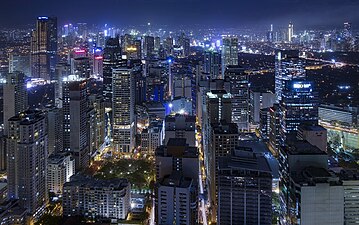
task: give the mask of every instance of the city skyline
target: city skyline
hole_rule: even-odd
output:
[[[310,1],[290,0],[223,1],[207,0],[157,0],[57,1],[49,3],[43,0],[35,0],[25,13],[25,0],[3,3],[2,10],[12,12],[0,24],[0,225],[128,224],[161,225],[228,225],[232,224],[255,225],[354,225],[359,223],[359,85],[359,30],[354,29],[359,23],[356,0],[314,0]],[[315,25],[332,27],[303,29]],[[32,25],[22,26],[24,20]],[[1,28],[7,22],[9,27]]]
[[[277,0],[269,1],[261,0],[251,1],[247,0],[241,1],[226,0],[222,1],[212,0],[205,1],[201,0],[184,0],[180,1],[174,0],[167,1],[163,0],[137,0],[133,1],[125,0],[108,0],[104,6],[98,7],[97,2],[92,0],[88,1],[81,0],[77,1],[63,0],[65,1],[55,1],[52,5],[43,0],[36,0],[31,2],[31,8],[22,7],[29,4],[26,0],[16,0],[3,2],[0,18],[0,26],[5,27],[23,26],[29,24],[28,22],[40,15],[54,15],[59,17],[59,24],[79,22],[87,22],[91,24],[107,24],[120,27],[145,25],[148,23],[159,26],[167,26],[171,28],[177,28],[189,26],[193,27],[204,26],[212,28],[252,28],[269,27],[271,23],[281,27],[292,21],[296,28],[327,27],[335,28],[341,26],[342,23],[348,21],[355,23],[359,22],[359,15],[355,12],[359,6],[359,2],[351,0],[345,0],[341,1],[335,0],[294,1]],[[16,9],[16,13],[11,12]]]

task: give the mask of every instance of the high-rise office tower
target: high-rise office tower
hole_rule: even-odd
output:
[[[93,74],[94,76],[102,78],[103,76],[103,52],[101,48],[96,48],[94,49],[93,60]]]
[[[76,171],[86,168],[89,164],[90,159],[89,152],[89,127],[87,114],[89,109],[88,94],[88,83],[87,79],[79,77],[75,75],[71,75],[63,79],[63,147],[64,151],[72,153],[75,160],[76,167]]]
[[[121,48],[123,51],[127,51],[128,48],[131,47],[132,44],[134,40],[134,37],[133,36],[129,34],[124,34],[126,35],[121,36]]]
[[[145,36],[143,40],[143,52],[144,58],[149,59],[153,57],[154,51],[154,47],[155,41],[154,37],[150,36]]]
[[[287,82],[282,94],[282,99],[280,102],[280,121],[281,125],[280,134],[281,140],[280,144],[283,145],[287,139],[294,138],[296,137],[298,127],[303,124],[308,125],[318,125],[318,106],[319,102],[318,97],[318,93],[313,89],[315,88],[313,83],[309,81],[301,80],[292,80]]]
[[[232,95],[228,93],[224,90],[211,90],[213,91],[207,93],[207,106],[208,118],[209,124],[213,124],[218,123],[223,120],[229,123],[232,121]]]
[[[91,67],[89,55],[86,49],[76,48],[75,48],[72,53],[71,64],[71,74],[77,75],[81,78],[89,78],[91,74]]]
[[[236,37],[225,37],[223,38],[222,55],[222,74],[224,77],[224,73],[227,66],[231,66],[232,65],[237,66],[238,64],[238,38]]]
[[[186,142],[186,138],[170,138],[168,142],[161,146],[156,149],[155,153],[156,175],[156,179],[158,180],[165,177],[167,175],[178,172],[182,174],[184,177],[188,177],[192,179],[195,184],[198,184],[199,164],[199,152],[197,147],[189,146]]]
[[[167,56],[173,55],[172,54],[173,49],[174,41],[172,37],[168,37],[163,41],[163,45],[166,53],[166,57]]]
[[[351,23],[347,22],[345,22],[344,25],[343,36],[346,38],[351,38],[352,36],[352,27]]]
[[[267,41],[269,42],[273,42],[274,40],[273,25],[274,24],[271,24],[270,29],[271,30],[267,31]]]
[[[28,76],[32,75],[31,74],[30,61],[30,55],[26,55],[10,53],[9,56],[9,73],[17,72],[21,72]]]
[[[218,175],[218,217],[217,224],[253,224],[268,225],[272,224],[272,177],[271,170],[267,162],[266,158],[262,155],[254,153],[252,148],[239,147],[226,157],[219,158]]]
[[[279,155],[280,137],[280,125],[281,127],[280,120],[280,111],[279,104],[274,104],[273,106],[269,108],[269,121],[270,119],[269,126],[268,130],[269,128],[268,134],[269,132],[269,138],[268,147],[273,155],[276,157]]]
[[[135,119],[135,84],[132,69],[128,68],[122,68],[120,69],[113,69],[112,85],[113,95],[112,105],[113,117],[113,143],[116,151],[123,153],[131,153],[135,145],[135,126],[136,128]]]
[[[7,140],[8,160],[8,195],[9,199],[19,199],[20,205],[28,210],[29,213],[35,215],[45,208],[48,200],[48,193],[46,180],[48,144],[47,141],[47,126],[45,117],[41,111],[30,111],[28,110],[20,113],[8,120],[9,126],[10,128]]]
[[[166,145],[158,147],[155,152],[156,166],[156,178],[159,182],[157,184],[156,193],[157,197],[156,202],[156,222],[159,224],[166,224],[170,221],[176,221],[176,224],[196,224],[197,218],[198,200],[198,189],[199,159],[198,161],[199,154],[198,149],[187,144],[185,138],[170,138]]]
[[[344,195],[343,187],[338,177],[328,171],[328,157],[326,153],[305,141],[295,141],[280,147],[279,162],[279,197],[281,210],[279,224],[284,225],[301,224],[301,225],[324,224],[344,224]]]
[[[93,107],[94,115],[94,124],[93,131],[94,129],[93,147],[94,149],[99,150],[103,144],[105,140],[106,135],[105,132],[106,128],[105,119],[105,104],[103,98],[103,96],[94,94],[89,96],[89,101],[90,107]]]
[[[4,135],[8,135],[9,130],[8,123],[7,124],[8,119],[14,116],[27,109],[28,105],[27,86],[26,87],[25,75],[22,73],[16,72],[7,74],[6,80],[6,84],[3,84],[3,98],[4,106],[3,121]]]
[[[207,175],[210,188],[209,192],[211,201],[212,213],[212,220],[217,217],[215,215],[217,211],[218,189],[218,158],[223,157],[230,155],[233,150],[238,146],[239,142],[239,134],[237,125],[234,123],[228,123],[224,121],[221,123],[213,124],[211,128],[210,144],[209,142],[208,152],[205,152],[205,165],[207,169]]]
[[[232,96],[232,122],[238,124],[238,128],[246,130],[248,129],[249,117],[249,76],[245,73],[244,69],[237,66],[227,66],[225,72],[225,79],[230,82],[230,92]]]
[[[217,79],[220,75],[220,65],[221,61],[220,59],[220,55],[218,52],[206,51],[204,54],[204,69],[204,73],[208,74],[212,79]]]
[[[158,182],[156,190],[157,199],[156,200],[157,204],[156,211],[156,224],[198,224],[198,202],[197,187],[193,181],[193,179],[184,177],[179,173],[173,173],[173,174],[166,176]]]
[[[58,153],[63,151],[63,113],[62,108],[51,107],[46,109],[47,110],[48,132],[48,149],[49,155],[53,153]]]
[[[56,65],[55,74],[55,81],[56,79],[55,88],[55,106],[59,108],[62,108],[63,98],[62,99],[63,89],[63,78],[68,77],[71,73],[71,67],[69,64],[65,63],[59,63]]]
[[[155,37],[154,40],[154,50],[158,55],[158,52],[161,46],[161,41],[160,37]]]
[[[210,74],[211,68],[211,60],[212,52],[210,51],[205,51],[203,55],[203,72],[207,74]]]
[[[258,90],[251,90],[249,96],[250,94],[249,101],[250,121],[251,124],[258,124],[260,121],[260,110],[265,108],[272,107],[276,100],[275,98],[275,94],[268,90],[260,90],[256,89]]]
[[[294,27],[292,22],[290,22],[288,26],[288,42],[291,43],[293,39],[294,31]]]
[[[183,32],[180,37],[178,39],[178,45],[181,47],[182,51],[182,57],[186,57],[189,56],[190,52],[190,39],[186,37],[186,36]]]
[[[305,77],[306,73],[305,68],[305,61],[299,57],[299,50],[277,50],[275,53],[275,91],[276,97],[278,104],[282,97],[282,90],[284,87],[286,81],[296,78],[301,78]]]
[[[57,17],[38,17],[36,25],[36,29],[32,32],[31,41],[31,71],[32,77],[37,77],[45,79],[53,79],[54,74],[57,61]]]
[[[118,38],[109,38],[106,43],[106,47],[104,48],[103,59],[103,94],[106,107],[111,107],[112,103],[112,69],[120,67],[123,62],[126,66],[126,61],[122,61],[121,49],[120,45],[119,40]]]
[[[185,138],[187,143],[190,146],[195,146],[196,138],[195,136],[196,118],[195,116],[177,114],[175,115],[170,115],[166,116],[165,121],[165,139],[164,143],[167,144],[168,140],[171,138]]]
[[[259,128],[259,134],[262,140],[266,142],[268,144],[269,139],[270,123],[270,107],[266,108],[260,109],[259,116],[259,125],[258,130]]]

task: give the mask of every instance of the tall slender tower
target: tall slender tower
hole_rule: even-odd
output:
[[[280,131],[280,144],[283,146],[288,140],[292,139],[296,139],[297,130],[300,125],[318,125],[318,104],[319,106],[318,93],[314,90],[314,86],[313,82],[308,81],[301,79],[294,79],[290,81],[286,81],[283,91],[282,95],[282,99],[280,102]]]
[[[111,38],[107,40],[103,55],[103,94],[106,107],[111,107],[112,97],[112,70],[113,68],[117,68],[121,66],[121,63],[126,63],[126,61],[122,61],[121,56],[121,49],[119,41],[119,38]]]
[[[8,195],[9,199],[19,199],[21,206],[27,209],[29,214],[35,214],[45,208],[48,198],[48,193],[46,185],[48,143],[47,130],[47,126],[45,117],[41,111],[33,111],[27,110],[9,119],[8,121],[10,129],[8,139],[7,137],[8,159]]]
[[[249,120],[249,76],[245,73],[244,69],[237,66],[228,66],[225,71],[225,79],[230,82],[230,92],[233,98],[232,101],[232,119],[233,123],[237,123],[239,129],[244,130],[248,130]]]
[[[113,93],[112,97],[113,123],[113,141],[114,147],[117,152],[128,154],[132,151],[135,145],[135,84],[134,75],[131,68],[121,68],[119,69],[113,69],[112,85]]]
[[[238,65],[238,38],[236,37],[225,37],[223,38],[222,55],[222,76],[224,76],[225,69],[227,66],[234,65]]]
[[[36,29],[32,32],[31,41],[31,71],[32,77],[37,77],[49,80],[54,78],[57,59],[57,17],[38,17],[36,25]]]
[[[63,79],[63,147],[64,151],[72,153],[75,159],[76,171],[86,168],[89,164],[90,157],[89,154],[89,128],[88,117],[87,117],[89,108],[88,91],[88,80],[75,75],[71,75]]]
[[[294,33],[294,27],[291,21],[288,26],[288,42],[291,43],[292,41],[292,40]]]
[[[14,116],[27,109],[28,105],[27,89],[26,86],[25,76],[23,73],[16,72],[7,74],[6,84],[3,87],[4,106],[3,121],[4,135],[8,135],[9,129],[8,122],[7,124],[8,119]]]
[[[277,50],[275,54],[275,91],[276,97],[278,104],[282,97],[282,91],[285,85],[285,82],[291,80],[295,78],[303,78],[306,76],[305,65],[305,61],[299,57],[299,50]]]

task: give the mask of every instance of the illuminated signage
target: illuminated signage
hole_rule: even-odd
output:
[[[311,86],[311,84],[309,83],[294,83],[293,86],[293,88],[299,89],[304,88],[310,88]]]

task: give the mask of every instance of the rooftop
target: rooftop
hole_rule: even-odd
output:
[[[311,131],[325,131],[327,130],[323,127],[319,125],[314,125],[316,126],[312,125],[313,126],[309,125],[301,125],[298,129],[302,130]]]
[[[186,141],[186,139],[184,138],[170,138],[168,141],[167,146],[187,146]]]
[[[128,187],[129,183],[127,179],[122,178],[118,178],[107,180],[97,179],[93,177],[87,176],[80,174],[76,174],[78,175],[75,175],[70,178],[70,182],[68,182],[64,184],[64,188],[67,187],[75,186],[87,188],[92,189],[98,189],[109,188],[115,190],[123,190],[123,189]]]
[[[233,123],[226,123],[225,121],[221,121],[221,123],[213,124],[212,125],[213,132],[216,134],[239,134],[238,129],[238,128],[237,124]]]
[[[59,164],[63,163],[64,160],[68,157],[70,157],[70,154],[64,153],[60,153],[58,154],[51,154],[48,158],[48,164]]]
[[[316,184],[323,183],[327,183],[330,185],[339,185],[341,184],[338,175],[337,177],[334,173],[330,173],[327,169],[318,167],[308,167],[303,169],[299,175],[295,176],[292,177],[293,181],[298,184],[302,186],[315,186]]]
[[[29,125],[37,122],[43,119],[44,119],[44,115],[42,111],[38,110],[27,110],[17,115],[10,118],[9,121],[19,121],[20,123],[20,125]]]
[[[188,158],[198,158],[198,151],[197,147],[191,147],[186,144],[186,139],[182,138],[170,138],[167,144],[168,145],[163,145],[158,147],[155,152],[155,155],[159,157],[169,157]]]
[[[295,155],[326,155],[326,153],[321,150],[317,147],[304,140],[296,140],[289,143],[284,148],[288,154]]]
[[[265,157],[261,154],[257,153],[254,152],[252,148],[248,147],[237,147],[231,154],[230,156],[224,157],[219,158],[219,170],[246,170],[264,172],[272,173],[271,170],[270,166],[267,161]]]
[[[209,98],[218,98],[220,94],[221,95],[222,95],[223,98],[228,98],[228,99],[232,98],[232,96],[229,92],[228,94],[225,90],[213,90],[209,92],[207,92],[208,99]]]
[[[168,175],[163,178],[160,182],[161,185],[164,186],[169,186],[183,188],[189,188],[193,182],[192,178],[184,177],[178,173],[173,173],[170,175]]]

